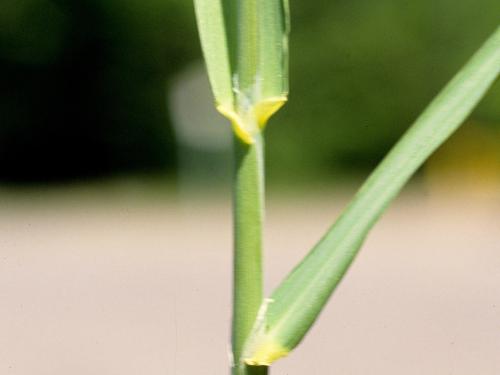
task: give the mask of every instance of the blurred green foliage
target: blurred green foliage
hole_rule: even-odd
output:
[[[191,1],[185,0],[1,0],[0,17],[0,181],[47,181],[141,170],[176,171],[175,142],[166,103],[166,87],[179,71],[190,62],[201,58]],[[269,125],[267,130],[268,162],[271,175],[278,179],[295,175],[296,179],[356,172],[373,166],[437,92],[496,27],[499,21],[500,7],[498,0],[423,0],[415,2],[396,0],[334,0],[327,2],[291,0],[292,20],[290,101]],[[498,82],[473,116],[481,123],[498,125],[500,121],[500,89]]]
[[[385,0],[371,1],[367,0],[323,2],[321,7],[316,1],[293,1],[293,26],[291,44],[291,74],[290,102],[277,117],[279,124],[271,123],[268,130],[269,158],[278,165],[289,165],[291,170],[281,169],[281,173],[294,173],[306,176],[308,172],[316,178],[337,172],[348,173],[374,167],[396,140],[441,88],[465,62],[495,28],[499,21],[500,3],[494,0],[431,0],[409,1]],[[474,115],[486,122],[500,124],[500,88],[497,84]]]
[[[148,169],[172,169],[175,164],[174,142],[166,105],[166,82],[188,62],[200,57],[191,9],[184,1],[136,0],[2,0],[0,15],[0,71],[1,77],[0,117],[0,178],[5,181],[44,181],[110,174],[124,171]]]

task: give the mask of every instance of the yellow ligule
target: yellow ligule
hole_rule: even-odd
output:
[[[224,105],[217,105],[216,108],[221,114],[230,120],[232,124],[233,130],[238,137],[246,143],[250,144],[254,143],[253,137],[249,131],[245,128],[244,122],[238,114],[234,110],[226,108]]]
[[[259,343],[255,348],[250,358],[244,358],[244,362],[248,365],[259,366],[270,366],[274,362],[279,359],[288,355],[289,349],[285,348],[279,344],[271,340],[267,340],[267,341]]]
[[[286,103],[287,99],[286,97],[275,97],[273,98],[269,98],[256,104],[253,110],[255,117],[260,128],[263,129],[267,123],[270,117],[275,113]]]
[[[233,130],[238,137],[246,143],[250,144],[254,143],[253,133],[264,128],[269,118],[283,106],[286,101],[286,97],[278,97],[274,98],[269,98],[254,105],[246,116],[241,116],[240,114],[224,105],[217,105],[216,108],[220,113],[231,121]],[[249,124],[254,124],[256,123],[259,129],[252,129],[256,127],[247,125]],[[248,119],[244,122],[243,118]]]

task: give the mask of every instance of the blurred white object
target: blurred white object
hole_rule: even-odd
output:
[[[230,124],[215,109],[212,95],[210,89],[207,75],[203,64],[200,62],[189,66],[183,72],[179,74],[169,90],[169,106],[172,114],[172,118],[177,139],[181,146],[186,146],[201,150],[213,151],[215,152],[229,150],[231,139]]]
[[[231,136],[230,123],[215,110],[213,99],[203,62],[200,62],[189,66],[179,74],[169,89],[168,102],[178,146],[179,176],[179,185],[181,192],[204,189],[210,186],[218,186],[222,182],[228,182],[230,177],[231,149]]]

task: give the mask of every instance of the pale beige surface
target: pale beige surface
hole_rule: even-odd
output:
[[[2,198],[0,214],[0,375],[156,375],[227,374],[227,346],[230,293],[230,209],[226,203],[191,205],[160,200],[144,200],[110,197],[66,197],[62,200],[42,196],[34,200]],[[295,353],[275,366],[272,374],[413,375],[500,375],[500,201],[472,196],[438,199],[429,195],[407,193],[391,209],[370,237],[353,267],[314,329]],[[269,285],[274,285],[326,229],[345,199],[327,197],[324,204],[316,193],[313,200],[295,197],[270,201],[268,214],[266,268]]]

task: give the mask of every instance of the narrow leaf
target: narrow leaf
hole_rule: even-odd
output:
[[[217,105],[226,107],[232,109],[234,100],[231,80],[232,72],[230,61],[227,35],[224,15],[223,2],[220,0],[194,0],[195,9],[200,38],[205,60],[212,89]]]
[[[500,70],[500,29],[499,27],[475,55],[432,102],[370,176],[340,217],[308,255],[291,273],[264,304],[251,336],[246,345],[244,356],[246,363],[256,365],[268,365],[278,358],[284,356],[298,344],[312,325],[356,255],[369,231],[394,198],[413,174],[436,149],[456,130],[476,105],[498,75]]]

